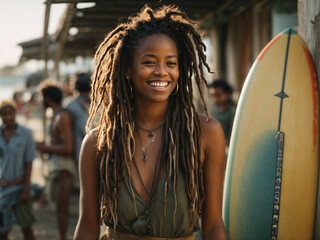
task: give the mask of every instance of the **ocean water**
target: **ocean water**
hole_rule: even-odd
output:
[[[18,75],[16,76],[0,76],[0,101],[7,99],[12,99],[13,95],[15,91],[19,91],[23,94],[25,90],[25,86],[26,76],[22,75]]]

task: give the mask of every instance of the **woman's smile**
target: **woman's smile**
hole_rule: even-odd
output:
[[[148,84],[152,87],[160,89],[166,88],[169,84],[169,82],[163,81],[149,81]]]

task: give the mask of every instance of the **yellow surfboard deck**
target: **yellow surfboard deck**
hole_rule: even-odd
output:
[[[234,123],[228,157],[224,192],[223,215],[229,239],[259,239],[302,240],[312,239],[314,228],[318,179],[318,161],[319,133],[318,118],[319,110],[318,87],[312,59],[309,50],[300,36],[292,29],[288,29],[277,36],[265,47],[256,60],[248,75],[240,97]]]

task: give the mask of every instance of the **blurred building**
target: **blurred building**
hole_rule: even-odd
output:
[[[217,73],[216,77],[225,77],[236,90],[240,91],[249,69],[263,47],[277,34],[286,28],[297,26],[297,0],[200,0],[196,1],[190,0],[151,0],[147,2],[150,6],[156,7],[166,4],[175,4],[188,13],[191,18],[199,21],[199,28],[203,31],[209,51],[207,53],[212,69]],[[105,1],[95,0],[90,1],[72,0],[46,0],[46,13],[44,37],[21,43],[23,50],[21,61],[27,61],[31,59],[41,59],[54,61],[53,67],[47,70],[56,78],[60,80],[60,62],[74,61],[75,57],[92,58],[97,47],[105,35],[115,27],[122,18],[139,11],[146,1],[140,0]],[[65,12],[54,35],[47,35],[47,30],[49,22],[51,4],[66,4]],[[45,71],[45,75],[49,73]]]

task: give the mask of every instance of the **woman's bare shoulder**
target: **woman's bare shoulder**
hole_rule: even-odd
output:
[[[212,133],[216,133],[218,134],[221,132],[222,128],[222,127],[219,121],[216,119],[212,117],[207,117],[206,115],[202,114],[198,114],[202,131],[203,136],[204,135],[208,134],[211,135]]]
[[[216,119],[212,117],[207,117],[206,115],[198,114],[199,117],[201,129],[201,139],[202,145],[204,148],[206,152],[207,152],[215,148],[219,145],[224,145],[225,143],[224,133],[221,125],[219,121]]]
[[[99,127],[96,127],[92,129],[88,132],[87,133],[85,137],[88,138],[88,141],[91,141],[96,143],[98,138],[99,131]]]
[[[219,121],[214,118],[211,117],[207,118],[207,116],[203,115],[199,115],[199,117],[201,128],[201,145],[204,153],[203,164],[206,163],[211,163],[215,165],[219,162],[223,165],[224,164],[225,144],[225,139],[223,130],[221,125]]]
[[[95,151],[96,153],[97,149],[98,134],[99,128],[97,127],[89,131],[86,135],[83,140],[82,147],[85,151]]]

